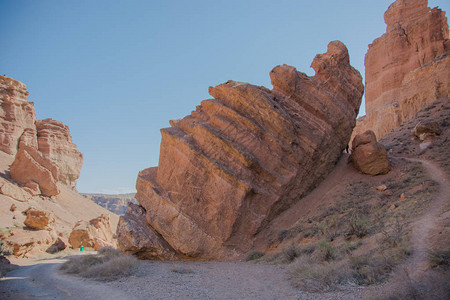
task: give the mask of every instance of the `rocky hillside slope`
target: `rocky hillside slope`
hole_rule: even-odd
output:
[[[161,129],[162,137],[159,166],[141,171],[138,177],[136,198],[140,205],[130,205],[128,211],[119,221],[118,230],[119,245],[124,251],[134,253],[143,258],[172,259],[178,257],[213,259],[239,257],[251,247],[254,235],[265,227],[270,221],[292,205],[297,199],[311,190],[331,171],[348,142],[355,123],[363,92],[362,78],[358,72],[350,66],[347,48],[340,42],[336,41],[329,44],[327,53],[316,56],[312,64],[317,74],[312,78],[287,65],[275,67],[270,73],[273,90],[233,81],[210,88],[209,92],[215,99],[203,101],[190,116],[171,122],[172,128]]]
[[[366,115],[358,120],[353,136],[370,129],[380,138],[404,122],[413,118],[418,111],[436,100],[449,98],[450,88],[450,46],[448,22],[444,12],[437,8],[430,9],[427,5],[427,0],[397,0],[389,7],[384,16],[387,26],[386,33],[371,43],[365,59],[365,88]]]
[[[118,215],[124,215],[127,209],[128,203],[133,203],[137,204],[137,201],[135,199],[135,193],[121,194],[112,195],[110,194],[88,194],[82,193],[83,196],[91,200],[97,204]]]

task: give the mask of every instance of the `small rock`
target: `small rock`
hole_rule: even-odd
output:
[[[383,193],[388,196],[392,196],[393,194],[394,193],[390,190],[385,190]]]
[[[387,186],[385,185],[379,185],[381,186],[377,186],[376,189],[377,190],[381,192],[383,192],[387,190]]]
[[[397,208],[397,205],[396,204],[392,204],[389,208],[391,210],[393,210]]]
[[[401,202],[406,200],[405,193],[402,193],[400,196],[399,201],[401,201]]]
[[[422,141],[423,141],[428,138],[432,138],[436,136],[441,134],[441,131],[438,123],[434,121],[426,121],[424,122],[419,122],[412,131],[412,133]]]
[[[11,213],[12,212],[16,211],[17,207],[15,204],[12,204],[10,208]]]

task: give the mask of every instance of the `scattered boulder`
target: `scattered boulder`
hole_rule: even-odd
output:
[[[389,162],[387,158],[387,152],[382,144],[378,143],[374,132],[369,130],[362,134],[358,135],[353,139],[352,144],[352,153],[349,160],[354,166],[358,170],[365,174],[372,175],[386,174],[390,170],[389,166]]]
[[[327,52],[316,56],[312,64],[316,72],[315,76],[310,77],[291,66],[281,65],[274,68],[270,73],[273,90],[240,82],[230,81],[208,89],[214,99],[203,101],[192,114],[180,120],[171,121],[171,128],[162,129],[161,151],[158,167],[141,171],[138,176],[136,199],[145,211],[145,223],[142,215],[134,215],[133,209],[122,217],[118,237],[121,250],[156,259],[172,259],[175,253],[180,256],[201,259],[235,258],[246,253],[252,246],[254,236],[272,220],[301,197],[313,189],[333,168],[348,143],[364,90],[360,73],[350,66],[347,48],[339,40],[329,43]],[[140,241],[146,236],[152,239],[147,244]],[[136,228],[144,225],[145,229]]]
[[[55,221],[55,219],[52,213],[48,211],[44,211],[36,209],[37,208],[29,207],[25,212],[27,217],[26,218],[24,222],[25,225],[29,228],[39,230],[47,230],[51,229],[54,225]]]
[[[67,245],[67,243],[61,239],[59,236],[54,243],[48,248],[47,248],[46,252],[52,254],[62,251],[62,250],[66,249]]]
[[[416,113],[436,100],[449,98],[450,90],[450,46],[448,22],[444,12],[440,9],[427,7],[427,0],[397,0],[389,7],[384,16],[387,27],[385,34],[373,41],[365,57],[366,83],[365,97],[366,105],[366,115],[358,120],[353,136],[362,133],[369,129],[373,130],[379,139],[404,122],[413,119]]]
[[[383,192],[387,190],[387,186],[383,184],[384,185],[377,186],[376,189],[378,191]]]
[[[101,215],[101,216],[93,219],[88,222],[84,221],[80,221],[76,223],[69,237],[69,244],[74,248],[79,248],[83,245],[85,247],[94,248],[94,250],[98,250],[98,249],[106,246],[115,247],[116,245],[109,221],[109,216]]]
[[[44,157],[35,149],[25,145],[21,145],[13,163],[10,168],[10,175],[15,182],[25,185],[32,181],[39,184],[42,195],[50,197],[59,194],[59,190],[57,186],[58,171],[57,166],[48,159]]]
[[[435,137],[441,134],[441,130],[439,125],[437,122],[433,121],[429,121],[425,122],[419,122],[412,131],[412,132],[420,141],[431,140]]]

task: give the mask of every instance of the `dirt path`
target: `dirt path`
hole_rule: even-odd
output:
[[[434,163],[426,160],[421,159],[403,158],[409,161],[422,163],[423,166],[431,178],[431,179],[439,184],[439,192],[433,197],[431,205],[427,209],[425,213],[412,223],[411,244],[412,256],[406,261],[405,265],[409,275],[415,281],[419,280],[426,271],[429,264],[427,255],[429,248],[428,238],[432,230],[438,223],[440,214],[441,214],[446,204],[450,199],[450,183],[444,171]]]
[[[8,273],[6,277],[0,279],[0,299],[85,299],[134,299],[133,297],[122,292],[112,287],[106,289],[104,284],[86,280],[82,280],[75,277],[61,274],[58,269],[66,259],[53,259],[49,260],[38,260],[28,266],[22,266],[12,272]]]

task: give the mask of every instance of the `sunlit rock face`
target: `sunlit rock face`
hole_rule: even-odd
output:
[[[436,100],[449,98],[450,82],[450,51],[449,30],[445,12],[437,8],[430,9],[426,0],[398,0],[391,5],[385,13],[386,33],[371,44],[365,58],[366,74],[366,115],[358,120],[353,136],[372,129],[379,139],[404,122],[413,118],[418,111]]]
[[[76,180],[79,178],[83,161],[83,155],[77,150],[76,145],[72,142],[69,127],[63,124],[62,122],[50,119],[36,121],[36,125],[38,137],[37,139],[39,151],[58,166],[59,174],[58,181],[63,183],[73,188],[76,186]]]
[[[27,102],[28,92],[26,86],[22,83],[6,76],[0,76],[0,150],[8,154],[13,155],[17,154],[19,139],[27,128],[30,131],[35,135],[36,130],[35,127],[36,116],[33,102]]]
[[[59,193],[55,183],[60,182],[74,189],[80,174],[83,160],[82,154],[78,150],[72,140],[68,126],[59,121],[48,119],[37,121],[33,103],[27,100],[28,94],[25,84],[5,76],[0,76],[0,151],[15,157],[12,166],[11,175],[13,180],[22,185],[33,184],[39,184],[42,195],[53,196]]]
[[[364,88],[360,74],[350,66],[347,48],[340,41],[330,42],[327,53],[315,56],[312,66],[317,74],[311,78],[288,65],[277,66],[270,73],[273,90],[251,84],[232,81],[210,88],[209,92],[214,99],[204,101],[187,117],[171,122],[172,127],[161,130],[162,136],[159,166],[141,171],[138,176],[136,198],[142,208],[131,208],[120,220],[118,230],[119,246],[125,251],[144,258],[171,259],[175,257],[205,259],[227,259],[239,257],[251,247],[254,235],[267,225],[275,217],[316,186],[332,169],[348,142],[354,126]]]

